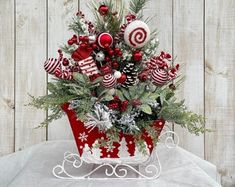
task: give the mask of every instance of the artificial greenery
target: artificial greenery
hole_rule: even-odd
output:
[[[163,86],[156,86],[151,81],[139,82],[138,84],[128,88],[125,88],[120,85],[115,86],[115,92],[111,94],[109,89],[105,89],[101,84],[102,78],[98,78],[92,81],[85,75],[77,72],[73,74],[73,80],[53,79],[48,85],[49,94],[37,98],[31,95],[32,100],[29,105],[40,109],[50,110],[48,118],[43,121],[39,127],[45,127],[54,120],[58,119],[64,115],[61,106],[66,103],[70,104],[80,120],[86,122],[88,113],[92,111],[96,103],[103,103],[107,105],[117,96],[121,102],[128,101],[128,104],[124,112],[116,111],[110,111],[115,113],[116,118],[119,119],[126,115],[136,115],[134,119],[137,128],[133,130],[128,129],[128,125],[124,125],[118,122],[105,132],[107,139],[99,140],[99,146],[103,146],[107,147],[120,140],[120,132],[130,134],[134,136],[136,145],[141,153],[146,154],[146,147],[145,142],[142,138],[143,131],[146,131],[150,136],[154,144],[158,141],[158,132],[152,125],[156,119],[163,119],[169,122],[173,122],[188,130],[188,131],[197,135],[205,131],[204,120],[203,116],[194,113],[188,110],[183,101],[178,101],[175,94],[175,89],[177,89],[182,81],[179,77],[173,85],[171,82]],[[117,13],[117,8],[111,0],[99,3],[94,1],[91,5],[96,21],[95,28],[97,34],[104,32],[108,32],[113,36],[117,36],[124,19],[123,13],[124,7],[122,3]],[[151,32],[151,39],[141,50],[143,53],[143,61],[147,60],[157,53],[159,43],[156,39],[156,31]],[[69,25],[69,29],[79,36],[84,35],[88,32],[85,22],[82,16],[76,16]],[[117,44],[122,50],[123,54],[123,58],[117,57],[121,70],[126,63],[132,60],[132,55],[133,49],[121,41]],[[137,16],[138,19],[142,19],[142,12],[147,0],[130,0],[129,5],[129,12]],[[64,44],[61,49],[64,53],[71,57],[71,55],[77,48],[73,45]],[[99,6],[104,4],[109,7],[109,11],[107,15],[103,16],[98,13]],[[135,63],[139,73],[142,69],[141,64]],[[70,58],[69,58],[74,65],[76,63]],[[93,58],[95,58],[93,53]]]
[[[99,2],[94,1],[90,4],[92,12],[93,12],[96,22],[96,28],[97,32],[101,33],[104,32],[108,32],[112,35],[115,36],[118,32],[123,21],[123,17],[124,5],[122,1],[121,2],[121,6],[120,4],[119,9],[116,4],[114,4],[112,0],[107,1]],[[105,17],[100,15],[98,12],[98,9],[100,5],[106,5],[109,7],[109,11],[107,15]],[[119,16],[114,16],[113,14],[117,14]],[[118,12],[116,11],[119,10]]]
[[[129,8],[132,13],[138,15],[141,10],[143,10],[147,2],[147,0],[131,0],[129,4]]]

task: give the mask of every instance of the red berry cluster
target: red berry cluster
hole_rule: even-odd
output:
[[[118,96],[114,96],[114,99],[110,101],[109,102],[107,106],[111,109],[114,110],[119,110],[121,112],[125,112],[129,103],[127,100],[123,101],[122,102]]]
[[[136,15],[130,13],[125,17],[127,22],[129,23],[136,19]]]
[[[73,35],[73,36],[72,38],[68,40],[68,45],[72,45],[74,44],[78,45],[82,48],[84,49],[90,47],[88,48],[93,49],[97,48],[97,46],[94,42],[91,46],[89,43],[89,37],[87,36],[80,36],[78,37],[77,35]]]
[[[122,52],[120,48],[116,48],[112,49],[113,48],[108,48],[107,50],[107,54],[104,61],[107,63],[109,63],[112,68],[114,69],[118,69],[119,67],[119,63],[117,59],[122,56]]]

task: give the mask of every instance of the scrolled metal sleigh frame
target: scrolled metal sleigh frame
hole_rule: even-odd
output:
[[[76,153],[66,152],[64,154],[64,158],[61,165],[57,165],[53,168],[52,172],[55,177],[61,179],[80,179],[78,180],[87,179],[92,180],[115,179],[135,179],[133,180],[140,179],[148,179],[146,180],[157,179],[161,175],[162,169],[160,161],[157,152],[156,147],[152,153],[146,161],[140,164],[136,165],[121,163],[108,163],[110,162],[99,164],[90,171],[84,174],[74,175],[73,173],[79,174],[81,169],[88,164],[85,160]],[[177,147],[179,143],[179,137],[175,132],[171,131],[166,131],[161,133],[159,139],[161,143],[163,139],[163,143],[167,149],[171,149]],[[95,175],[100,169],[105,169],[101,177],[96,177]],[[131,173],[135,177],[130,177],[127,175]],[[71,172],[71,168],[76,171]]]

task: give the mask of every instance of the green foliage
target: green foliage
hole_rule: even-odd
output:
[[[119,97],[124,100],[132,101],[138,99],[142,103],[137,108],[144,113],[142,118],[144,118],[148,125],[150,124],[149,120],[153,120],[155,119],[162,118],[167,121],[174,122],[189,130],[189,132],[196,134],[202,133],[206,130],[204,126],[204,120],[203,116],[194,113],[187,110],[185,106],[183,101],[179,102],[176,99],[174,91],[170,89],[168,85],[161,87],[157,87],[153,85],[149,82],[143,82],[129,88],[130,89],[121,88],[116,92]],[[153,108],[152,105],[154,102],[155,104],[158,99],[161,106],[160,109]],[[141,121],[141,123],[138,122],[138,126],[140,129],[144,127],[140,125],[145,121]],[[176,82],[176,87],[180,84],[181,80]]]
[[[147,154],[145,141],[142,138],[143,129],[150,135],[155,145],[158,140],[158,134],[156,129],[150,125],[157,119],[162,118],[170,122],[174,122],[184,128],[197,135],[206,131],[204,124],[204,120],[203,116],[195,114],[187,109],[183,101],[177,101],[174,91],[167,85],[158,88],[149,81],[145,82],[140,82],[136,85],[129,88],[124,88],[119,85],[115,86],[115,93],[121,101],[129,100],[126,112],[115,111],[115,114],[118,119],[127,114],[138,114],[139,116],[131,119],[128,123],[134,121],[137,127],[133,132],[127,132],[128,128],[119,124],[113,124],[114,126],[105,132],[107,139],[99,139],[98,147],[102,146],[107,147],[111,146],[115,142],[120,142],[120,132],[127,133],[134,135],[136,145],[142,154]],[[77,102],[77,105],[73,105],[73,109],[81,120],[86,120],[86,115],[92,110],[95,103],[100,102],[107,105],[113,99],[113,95],[110,94],[109,90],[99,85],[103,78],[98,78],[93,82],[85,75],[78,73],[73,73],[73,80],[54,79],[53,82],[48,83],[49,94],[36,98],[31,95],[32,101],[29,105],[40,109],[49,110],[50,114],[47,119],[41,123],[40,127],[45,127],[51,122],[61,117],[64,113],[61,108],[62,104]],[[91,9],[94,14],[96,21],[96,34],[104,32],[110,33],[113,37],[117,36],[124,19],[123,13],[124,9],[124,5],[118,6],[111,0],[107,0],[100,3],[94,0],[91,4]],[[141,50],[143,53],[143,61],[148,60],[157,53],[159,42],[155,39],[157,34],[156,30],[151,32],[151,39]],[[83,18],[77,16],[73,18],[72,22],[69,26],[69,30],[73,31],[77,35],[88,35],[88,29]],[[123,57],[116,57],[120,65],[120,72],[124,65],[132,60],[132,55],[133,49],[125,44],[122,39],[117,45],[122,49]],[[130,13],[135,14],[139,20],[143,18],[142,11],[148,0],[130,0],[129,7]],[[77,45],[72,45],[64,44],[61,48],[62,51],[70,55],[76,50]],[[101,15],[98,11],[99,6],[104,4],[109,7],[109,11],[107,15]],[[140,73],[143,68],[141,63],[136,63],[136,67]],[[181,79],[175,83],[176,89],[180,85]],[[136,100],[140,104],[133,105]],[[151,19],[146,19],[145,22],[147,22]],[[118,10],[117,15],[115,12]]]
[[[97,3],[96,1],[93,1],[90,6],[93,13],[95,17],[96,21],[96,29],[99,33],[104,32],[108,32],[112,35],[114,36],[118,33],[123,20],[123,13],[124,7],[123,2],[120,6],[118,10],[118,6],[111,0],[108,1],[105,1]],[[98,9],[100,5],[106,5],[109,7],[109,11],[107,15],[104,16],[99,14]],[[112,14],[118,11],[117,14],[115,15]]]
[[[77,16],[75,17],[74,17],[72,21],[69,25],[68,27],[69,29],[70,30],[77,34],[83,34],[85,33],[87,29],[84,25],[83,20],[82,21],[81,17]]]
[[[69,45],[63,44],[65,45],[60,46],[60,49],[67,54],[71,54],[75,51],[75,47],[72,45],[73,46]]]
[[[165,119],[165,120],[174,122],[184,128],[187,128],[189,131],[190,132],[195,134],[198,135],[201,133],[205,132],[204,119],[204,117],[187,110],[187,109],[185,106],[183,101],[179,102],[176,102],[172,100],[167,101],[169,102],[164,102],[164,104],[159,114],[159,116]]]
[[[74,73],[74,80],[70,80],[56,79],[52,82],[48,83],[49,95],[41,96],[37,98],[31,96],[32,100],[29,105],[37,108],[51,111],[51,115],[49,115],[47,119],[41,123],[41,127],[48,125],[52,121],[62,117],[63,113],[61,109],[61,105],[75,100],[79,102],[79,105],[76,107],[74,109],[81,119],[85,119],[87,113],[90,112],[93,105],[96,101],[96,98],[92,98],[91,95],[92,91],[98,87],[101,80],[99,77],[96,81],[90,82],[88,77],[79,73]]]
[[[137,14],[142,10],[143,10],[146,4],[147,0],[131,0],[129,4],[129,8],[132,13]]]
[[[141,106],[139,107],[141,111],[147,114],[152,114],[152,110],[150,106],[147,104],[141,104],[143,105],[139,105]]]

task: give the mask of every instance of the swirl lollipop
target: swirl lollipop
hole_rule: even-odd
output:
[[[145,23],[141,21],[138,20],[131,22],[126,28],[124,32],[124,39],[127,45],[128,45],[134,48],[140,48],[144,46],[149,40],[150,38],[150,30],[146,23]]]

